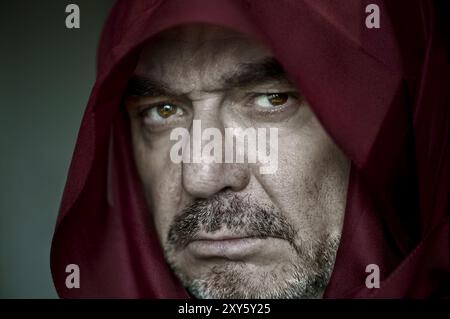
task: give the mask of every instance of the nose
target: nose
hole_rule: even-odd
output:
[[[231,190],[236,192],[242,190],[248,185],[250,177],[248,164],[244,163],[224,163],[225,156],[224,125],[221,119],[219,110],[214,110],[213,101],[209,101],[210,105],[197,104],[197,109],[199,116],[196,116],[196,120],[192,126],[190,134],[191,138],[190,142],[191,146],[191,161],[182,163],[183,185],[186,192],[191,196],[195,198],[207,198],[223,190]],[[205,158],[211,156],[210,152],[204,152],[204,146],[212,142],[212,139],[220,139],[220,143],[214,145],[220,145],[222,152],[222,157],[221,161],[212,161]],[[205,130],[213,128],[221,132],[220,136],[210,136],[203,140],[202,135]],[[200,147],[200,152],[197,152],[196,160],[193,160],[193,151],[195,144]],[[197,135],[193,130],[198,129]]]
[[[221,191],[229,189],[236,192],[242,190],[248,185],[249,179],[248,169],[245,164],[215,163],[208,164],[204,163],[183,163],[183,182],[185,191],[192,196],[196,198],[207,198]]]

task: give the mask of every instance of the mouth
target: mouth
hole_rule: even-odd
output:
[[[223,258],[231,260],[242,260],[258,253],[263,247],[264,238],[243,235],[221,234],[201,234],[187,244],[186,249],[191,252],[193,256],[201,259],[216,258]]]

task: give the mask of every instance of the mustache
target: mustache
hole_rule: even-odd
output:
[[[167,238],[167,245],[176,251],[184,248],[192,241],[196,240],[200,232],[212,233],[221,229],[228,229],[231,234],[246,237],[254,237],[264,239],[269,237],[273,237],[283,239],[289,242],[294,249],[298,249],[295,243],[296,231],[279,209],[272,205],[263,205],[254,200],[249,196],[241,197],[234,194],[229,194],[221,193],[206,199],[197,199],[180,213],[175,218],[170,227]]]

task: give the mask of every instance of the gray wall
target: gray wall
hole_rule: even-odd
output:
[[[49,262],[50,245],[57,213],[81,118],[94,80],[96,49],[101,27],[112,4],[112,0],[75,0],[71,1],[53,0],[26,0],[2,1],[0,3],[0,234],[0,298],[53,298],[57,297],[51,278]],[[81,12],[81,28],[69,30],[65,26],[65,6],[70,3],[78,4]]]

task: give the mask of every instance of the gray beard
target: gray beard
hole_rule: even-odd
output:
[[[171,268],[187,290],[195,297],[201,299],[256,299],[260,298],[277,299],[321,298],[330,278],[340,240],[338,235],[329,235],[316,241],[312,244],[299,244],[295,242],[296,233],[295,229],[275,207],[268,207],[253,203],[248,199],[244,200],[234,195],[222,195],[207,199],[197,200],[177,217],[170,228],[165,249],[165,256]],[[187,278],[177,265],[174,256],[177,251],[184,248],[189,241],[195,238],[196,234],[201,230],[212,232],[226,228],[236,233],[245,234],[264,239],[275,237],[285,239],[295,251],[295,257],[291,262],[275,265],[271,270],[250,271],[245,262],[230,262],[214,265],[199,278]]]

